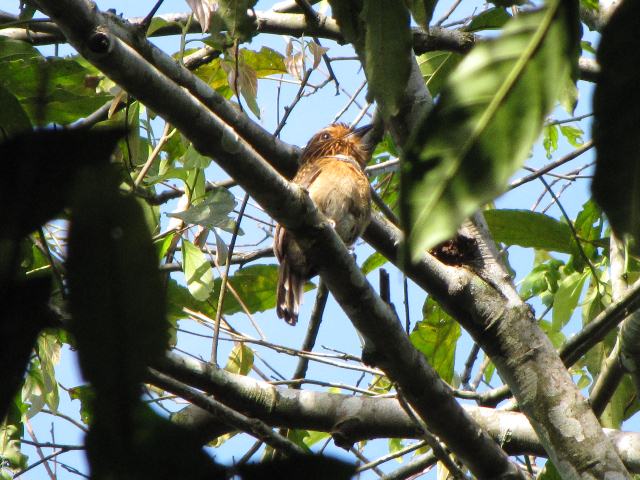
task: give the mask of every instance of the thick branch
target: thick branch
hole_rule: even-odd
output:
[[[357,441],[379,438],[419,438],[421,434],[396,399],[346,395],[281,388],[247,377],[238,375],[174,354],[170,354],[157,369],[183,382],[215,396],[217,400],[246,415],[260,419],[272,427],[307,429],[331,433],[338,443],[348,446]],[[465,409],[510,455],[525,454],[546,456],[543,447],[524,414],[466,405]],[[174,420],[193,429],[204,443],[219,435],[232,431],[233,427],[223,425],[222,419],[215,417],[196,407],[189,407],[175,416]],[[630,471],[640,472],[640,434],[606,429],[606,433]]]
[[[271,12],[255,12],[256,27],[258,32],[281,35],[302,36],[313,36],[337,41],[342,44],[344,41],[335,21],[325,16],[320,23],[308,22],[305,16],[301,14]],[[428,32],[417,28],[413,29],[414,52],[418,55],[428,52],[440,50],[467,53],[481,38],[477,35],[459,30],[452,30],[439,27],[431,27]],[[67,42],[64,36],[54,22],[34,22],[27,28],[11,28],[0,30],[0,35],[38,45],[47,45]],[[152,32],[151,37],[182,35],[181,25],[186,25],[189,13],[171,13],[154,17],[166,21],[166,25]],[[599,65],[592,59],[581,58],[579,64],[580,79],[592,82],[596,81]],[[18,17],[2,12],[0,16],[0,23],[15,22]],[[189,33],[201,33],[202,29],[195,19],[190,24]],[[133,25],[140,25],[145,18],[134,17],[127,20]]]
[[[560,466],[570,475],[587,471],[599,478],[605,478],[605,472],[612,469],[626,474],[620,460],[608,443],[592,411],[573,383],[571,378],[547,337],[537,326],[529,308],[506,287],[495,280],[490,285],[465,268],[446,267],[428,254],[417,263],[408,267],[406,273],[430,294],[465,327],[482,348],[491,358],[516,397],[521,408],[528,416],[555,464]],[[376,219],[366,232],[365,239],[390,260],[398,265],[401,232],[389,223]],[[600,456],[598,463],[594,463],[595,456]]]

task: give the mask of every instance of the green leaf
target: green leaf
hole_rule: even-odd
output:
[[[236,204],[235,198],[231,192],[221,187],[213,189],[207,193],[205,199],[199,203],[182,212],[172,213],[168,213],[167,216],[178,218],[187,223],[201,225],[210,228],[226,226],[230,219],[228,215],[234,208]]]
[[[23,59],[42,58],[42,54],[32,45],[30,43],[11,39],[3,36],[4,37],[0,37],[0,61],[5,62],[10,60]]]
[[[520,295],[525,301],[535,296],[541,296],[544,305],[549,306],[553,303],[553,296],[557,290],[561,275],[559,269],[564,263],[558,260],[550,260],[550,261],[536,265],[528,275],[523,279],[520,290]]]
[[[414,346],[424,354],[430,364],[446,382],[451,383],[453,378],[456,343],[460,335],[460,325],[452,318],[429,296],[423,306],[423,320],[418,322],[410,335],[410,339]]]
[[[87,76],[95,75],[96,71],[71,58],[44,58],[27,54],[12,57],[7,61],[0,62],[0,86],[4,86],[18,98],[34,123],[38,121],[45,125],[50,123],[67,124],[87,116],[113,97],[107,93],[96,93],[94,88],[85,81]],[[38,118],[43,114],[44,118]]]
[[[417,59],[420,70],[431,95],[435,96],[439,94],[450,74],[460,62],[464,56],[458,53],[443,51],[434,51],[422,54]]]
[[[241,58],[244,63],[253,70],[258,78],[262,78],[276,74],[286,74],[287,72],[284,62],[284,58],[282,54],[268,47],[263,46],[258,52],[247,49],[241,49]]]
[[[55,366],[59,360],[61,344],[54,335],[44,333],[39,336],[36,345],[36,350],[38,357],[42,374],[43,384],[43,398],[48,407],[54,412],[58,410],[59,398],[59,392],[58,385],[55,374]]]
[[[112,417],[119,426],[112,426],[115,430],[128,428],[130,410],[137,400],[140,392],[140,385],[146,375],[147,367],[161,358],[165,353],[168,338],[163,287],[157,264],[156,253],[140,207],[132,196],[123,196],[119,191],[120,180],[112,165],[83,169],[73,196],[71,223],[68,244],[67,273],[70,293],[69,304],[71,315],[70,328],[76,339],[80,364],[84,378],[90,381],[96,393],[95,416]]]
[[[583,141],[582,137],[584,133],[581,129],[573,126],[567,125],[560,125],[560,131],[561,133],[573,147],[579,147],[583,145]]]
[[[402,173],[401,214],[407,230],[407,245],[413,258],[454,234],[459,225],[483,204],[491,200],[503,191],[511,175],[521,166],[542,128],[545,117],[558,99],[561,83],[571,71],[579,39],[577,13],[574,2],[556,0],[539,10],[521,13],[506,24],[502,36],[477,45],[465,58],[451,75],[442,91],[440,100],[428,116],[415,127],[405,151]]]
[[[0,104],[2,107],[0,110],[0,138],[6,139],[20,133],[31,130],[32,126],[29,118],[20,103],[14,95],[5,88],[0,85]]]
[[[249,40],[256,32],[255,18],[248,14],[248,10],[253,8],[258,0],[218,0],[218,9],[216,12],[216,17],[220,17],[224,23],[230,35],[234,38],[244,41]]]
[[[569,320],[573,312],[577,306],[582,292],[585,281],[589,277],[589,272],[581,273],[575,272],[561,280],[554,297],[552,320],[552,326],[554,330],[559,331],[564,327]]]
[[[244,303],[250,313],[266,311],[275,307],[276,299],[275,295],[278,275],[278,269],[277,265],[254,265],[237,270],[234,275],[230,276],[228,280]],[[243,311],[242,307],[237,301],[235,297],[227,292],[224,303],[223,313],[229,315]],[[213,298],[218,298],[221,283],[221,279],[217,278],[215,282],[215,286],[213,292]],[[309,291],[313,288],[313,284],[307,283],[305,286],[305,291]]]
[[[215,310],[205,301],[197,301],[185,286],[179,285],[175,279],[170,279],[167,283],[167,289],[168,319],[173,325],[179,320],[183,319],[188,316],[184,311],[184,308],[203,313],[212,318],[215,316]]]
[[[568,253],[574,253],[570,226],[544,214],[527,210],[499,209],[501,210],[487,210],[483,212],[490,230],[496,241],[511,245]]]
[[[361,270],[364,275],[367,275],[378,268],[385,264],[388,260],[381,253],[375,252],[369,256],[362,265]]]
[[[206,256],[199,248],[189,241],[183,238],[182,243],[183,269],[188,288],[193,297],[200,301],[204,301],[208,299],[214,287],[214,279],[211,265]]]
[[[430,23],[433,15],[433,12],[437,3],[437,0],[405,0],[405,3],[411,12],[416,22],[424,29],[428,29]]]
[[[621,239],[628,234],[635,242],[634,249],[640,248],[640,124],[637,117],[640,110],[640,96],[635,93],[640,82],[640,70],[636,67],[640,62],[640,50],[629,47],[640,28],[640,2],[625,1],[615,10],[603,31],[597,57],[601,70],[594,94],[594,126],[592,132],[597,153],[595,174],[592,186],[594,198],[606,213],[612,228]]]
[[[465,31],[474,32],[483,30],[498,29],[502,28],[511,17],[505,8],[497,7],[487,9],[475,16],[472,20],[464,29]]]
[[[81,420],[85,425],[89,425],[91,422],[91,405],[95,398],[95,394],[92,388],[88,385],[82,385],[68,389],[68,393],[71,400],[80,400],[80,416]]]
[[[247,346],[244,343],[236,342],[229,356],[227,364],[224,369],[229,372],[241,375],[246,375],[250,372],[254,362],[254,355],[252,350]]]
[[[551,159],[553,153],[558,149],[558,144],[559,134],[557,125],[546,125],[543,130],[543,145],[545,149],[547,159]]]
[[[403,95],[410,73],[412,57],[412,42],[409,13],[401,0],[365,0],[362,15],[367,26],[365,38],[365,69],[370,92],[387,115],[394,115],[398,113]]]

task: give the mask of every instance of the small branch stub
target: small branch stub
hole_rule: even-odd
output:
[[[108,52],[111,46],[111,41],[109,37],[108,33],[101,30],[97,30],[91,34],[87,42],[88,49],[93,53],[98,54],[104,54]]]

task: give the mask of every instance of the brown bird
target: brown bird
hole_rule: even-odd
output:
[[[371,149],[362,141],[363,135],[372,128],[368,126],[353,130],[343,124],[332,124],[319,132],[310,139],[301,156],[301,165],[293,181],[308,191],[309,195],[321,213],[329,219],[336,232],[348,247],[360,236],[370,221],[371,199],[369,182],[363,170],[371,155]],[[280,264],[277,291],[277,315],[291,325],[296,325],[305,282],[318,273],[315,267],[309,263],[295,239],[279,224],[275,229],[274,252]]]

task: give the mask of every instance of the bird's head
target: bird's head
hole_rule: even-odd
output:
[[[372,150],[363,140],[364,135],[371,130],[371,125],[353,129],[342,123],[335,123],[324,128],[314,135],[307,144],[302,154],[301,161],[301,165],[310,160],[335,155],[343,155],[353,157],[363,169],[371,157]]]

